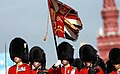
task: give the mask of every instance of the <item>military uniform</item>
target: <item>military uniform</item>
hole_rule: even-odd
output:
[[[79,56],[82,61],[83,61],[84,65],[84,66],[79,72],[79,74],[104,74],[104,73],[103,69],[99,66],[101,65],[97,63],[99,63],[98,59],[99,61],[98,57],[97,52],[91,45],[87,44],[84,44],[86,45],[81,46],[79,50]],[[88,64],[89,64],[89,65],[88,66]]]
[[[35,69],[30,71],[32,71],[32,74],[48,74],[47,71],[48,70],[39,70],[41,69],[37,70]]]
[[[113,71],[109,74],[120,74],[120,72],[114,71]]]
[[[72,45],[71,45],[67,42],[63,42],[59,44],[57,50],[58,60],[62,60],[60,61],[65,60],[69,61],[69,63],[67,65],[70,65],[66,67],[67,66],[63,64],[62,65],[64,66],[60,67],[62,66],[57,66],[53,65],[48,71],[48,73],[53,74],[78,74],[78,69],[75,67],[71,66],[72,61],[73,63],[73,58],[74,50]]]
[[[23,64],[17,67],[16,65],[15,65],[9,68],[8,74],[31,74],[30,66],[27,64]]]
[[[32,74],[47,74],[47,71],[45,67],[46,65],[46,58],[44,50],[38,46],[33,46],[35,47],[31,48],[30,53],[29,59],[30,59],[31,66],[35,66],[33,64],[34,62],[38,62],[42,64],[38,66],[40,67],[38,68],[36,68],[31,70],[32,72]]]
[[[80,70],[79,74],[104,74],[103,70],[101,70],[103,69],[98,66],[97,66],[93,68],[89,68],[85,67]],[[95,70],[95,68],[96,68],[96,69]],[[97,73],[97,71],[98,71],[98,72]]]
[[[15,65],[10,67],[8,73],[9,74],[31,74],[31,70],[29,65],[28,64],[28,46],[26,42],[26,41],[21,38],[17,37],[18,38],[13,39],[10,44],[9,51],[11,60],[17,64]],[[22,63],[18,65],[17,61],[16,63],[14,59],[16,57],[17,57],[22,60],[19,62]]]
[[[120,64],[120,48],[112,48],[109,53],[109,59],[106,64],[107,68],[106,66],[106,74],[120,74],[120,66],[117,70],[114,65],[119,64]]]
[[[52,74],[78,74],[79,72],[77,68],[72,66],[66,68],[65,67],[59,68],[57,68],[55,69],[51,68],[47,71]]]

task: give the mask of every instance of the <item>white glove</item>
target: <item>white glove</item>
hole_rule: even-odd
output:
[[[58,60],[54,66],[56,66],[56,67],[60,65],[61,64],[61,60]]]

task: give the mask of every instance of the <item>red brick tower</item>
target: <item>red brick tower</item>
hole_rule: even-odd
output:
[[[104,1],[103,6],[102,12],[101,13],[104,25],[103,31],[102,29],[99,30],[99,34],[97,38],[97,46],[100,53],[101,58],[104,59],[105,63],[108,59],[108,56],[110,49],[114,48],[112,47],[116,47],[120,48],[120,38],[118,23],[119,12],[117,8],[114,0],[102,0]]]

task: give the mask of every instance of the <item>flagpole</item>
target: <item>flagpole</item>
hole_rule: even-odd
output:
[[[6,46],[6,42],[5,44],[5,74],[7,74],[7,53]]]
[[[59,7],[56,0],[51,0],[52,3],[55,8],[55,12],[57,12],[59,9]],[[56,37],[54,33],[54,28],[53,31],[54,38],[55,48],[56,46],[57,57],[58,57],[57,44],[57,42]],[[56,24],[52,22],[52,25],[56,25]],[[54,21],[55,21],[55,17],[54,19],[51,20]]]
[[[56,46],[57,57],[58,57],[57,45],[57,42],[56,37],[53,31],[54,38],[55,48]]]
[[[58,50],[57,52],[58,47],[57,49],[57,42],[56,37],[53,30],[54,39],[55,47],[56,47],[57,57],[59,61],[58,54]],[[60,74],[62,74],[61,67],[61,65],[59,65],[60,70]]]

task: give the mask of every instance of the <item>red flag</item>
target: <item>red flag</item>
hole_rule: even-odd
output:
[[[74,9],[67,5],[62,3],[62,2],[55,0],[48,0],[48,4],[50,15],[51,20],[52,24],[53,33],[59,37],[65,38],[70,40],[74,40],[73,41],[77,39],[79,31],[82,29],[82,23],[79,17],[78,16],[77,10],[76,12]]]

